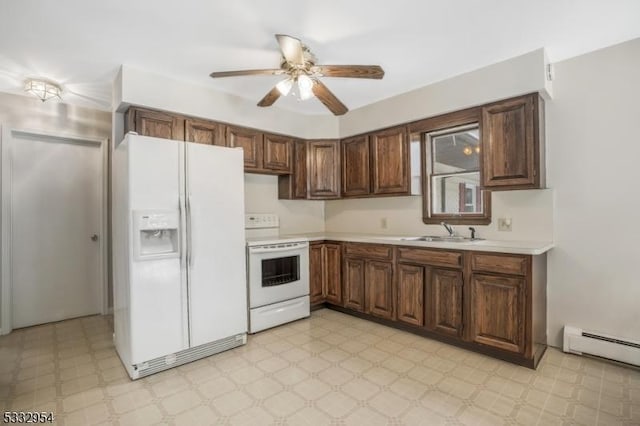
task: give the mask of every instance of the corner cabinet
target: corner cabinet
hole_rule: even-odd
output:
[[[536,189],[545,187],[544,154],[545,150],[544,137],[544,100],[535,93],[482,106],[481,138],[481,163],[483,187],[492,190],[527,189]]]
[[[297,141],[294,145],[294,162],[292,175],[279,177],[278,199],[314,199],[318,200],[335,199],[340,198],[340,140],[313,140],[311,141]]]
[[[341,246],[339,243],[327,242],[314,242],[310,244],[309,262],[310,268],[310,302],[312,306],[327,303],[341,305],[343,300],[342,293],[341,252]]]

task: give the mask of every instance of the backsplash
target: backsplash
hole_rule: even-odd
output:
[[[427,225],[422,222],[422,196],[412,196],[410,197],[393,197],[362,199],[351,199],[327,201],[325,209],[325,232],[345,232],[410,235],[444,235],[446,231],[441,225]],[[553,205],[554,195],[551,189],[539,190],[501,191],[492,193],[492,223],[488,225],[474,225],[478,237],[498,240],[553,241]],[[498,231],[498,218],[511,218],[512,232]],[[469,233],[467,225],[455,225],[454,230],[466,237]]]

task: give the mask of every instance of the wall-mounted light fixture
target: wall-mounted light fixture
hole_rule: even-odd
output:
[[[32,94],[38,98],[43,102],[53,98],[57,98],[61,100],[61,94],[62,90],[60,86],[52,82],[43,80],[35,79],[30,79],[25,82],[24,90]]]

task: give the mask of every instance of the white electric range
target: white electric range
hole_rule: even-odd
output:
[[[247,275],[249,299],[249,333],[255,333],[282,324],[310,316],[309,285],[309,242],[303,238],[279,238],[279,220],[277,215],[267,214],[246,214],[245,219],[245,229],[247,244]]]

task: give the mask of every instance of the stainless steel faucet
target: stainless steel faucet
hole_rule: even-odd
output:
[[[454,235],[454,231],[451,225],[450,225],[445,222],[441,222],[441,225],[444,226],[448,233],[450,237],[453,237]]]

